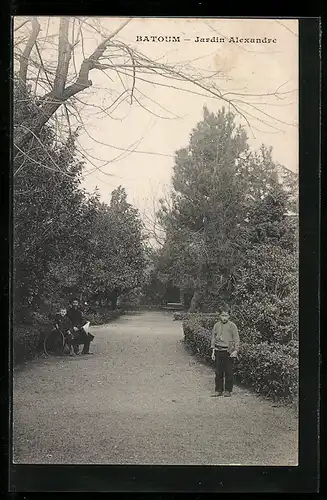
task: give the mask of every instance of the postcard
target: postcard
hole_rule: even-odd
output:
[[[14,274],[13,289],[13,464],[92,465],[263,466],[294,467],[299,466],[298,409],[299,369],[299,23],[298,19],[57,17],[15,17],[13,21],[13,124]]]

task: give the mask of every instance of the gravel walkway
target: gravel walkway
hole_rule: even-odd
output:
[[[75,464],[98,464],[243,465],[297,465],[297,419],[292,408],[278,407],[236,386],[232,398],[210,398],[213,388],[214,374],[211,368],[199,362],[188,353],[182,341],[182,326],[180,321],[173,322],[170,313],[146,312],[138,315],[124,316],[115,322],[91,330],[96,337],[91,346],[94,356],[86,356],[37,359],[16,370],[14,374],[14,463]]]

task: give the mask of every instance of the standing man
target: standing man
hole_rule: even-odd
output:
[[[85,321],[82,314],[81,310],[79,308],[79,303],[77,299],[72,300],[72,307],[68,310],[67,314],[73,326],[73,331],[76,336],[76,340],[80,340],[83,346],[82,354],[93,354],[89,352],[91,342],[94,338],[94,336],[88,332],[89,322]],[[75,353],[78,354],[78,346],[76,345]]]
[[[233,358],[237,357],[237,353],[239,346],[239,336],[237,327],[233,322],[229,320],[229,313],[225,310],[221,310],[220,319],[214,326],[212,332],[211,346],[212,350],[212,358],[215,362],[215,392],[212,396],[214,397],[219,396],[231,396],[233,385]]]

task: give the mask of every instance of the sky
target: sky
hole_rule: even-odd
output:
[[[218,98],[195,94],[203,91],[190,83],[183,83],[158,77],[156,81],[166,85],[174,85],[184,90],[179,90],[138,80],[133,93],[139,102],[130,103],[130,93],[113,109],[111,105],[121,92],[122,86],[115,72],[94,70],[90,74],[93,86],[79,95],[87,104],[82,112],[85,129],[79,137],[79,147],[89,159],[86,164],[83,186],[91,192],[97,187],[102,200],[108,202],[111,191],[120,185],[125,187],[129,199],[143,214],[151,212],[159,197],[169,190],[173,168],[175,151],[187,145],[192,130],[201,119],[204,105],[214,113],[224,105],[232,111],[235,104],[245,116],[237,115],[237,121],[246,127],[250,146],[256,149],[263,143],[273,147],[273,159],[295,172],[298,168],[298,20],[162,18],[133,18],[114,38],[115,42],[122,42],[152,59],[164,64],[176,65],[189,75],[204,77],[214,73],[211,82],[229,98],[233,98],[230,105]],[[126,20],[122,18],[88,18],[83,28],[84,32],[83,48],[84,54],[90,55],[102,38],[116,30]],[[137,37],[164,36],[180,37],[180,42],[137,41]],[[267,37],[276,41],[269,43],[230,42],[230,37],[242,39]],[[75,63],[78,68],[83,59],[79,43],[75,52]],[[218,37],[220,41],[196,42],[197,37],[204,38]],[[51,18],[53,33],[57,32],[59,18]],[[131,89],[134,82],[123,75],[124,85]],[[101,113],[99,107],[108,109],[108,113]],[[99,27],[99,33],[95,33],[91,26]],[[130,154],[126,154],[125,149],[136,150]],[[146,75],[140,75],[154,82],[153,78]]]
[[[132,19],[114,39],[123,41],[152,59],[163,57],[163,62],[178,63],[193,60],[188,64],[205,76],[210,70],[222,72],[214,79],[218,88],[250,94],[268,94],[277,91],[284,93],[279,98],[272,96],[242,98],[264,112],[260,113],[254,108],[242,104],[242,108],[250,123],[251,130],[242,118],[239,122],[246,126],[251,147],[258,148],[262,142],[273,147],[273,158],[296,173],[298,169],[298,24],[296,20],[162,19]],[[91,120],[92,136],[101,142],[122,148],[126,148],[142,139],[136,150],[167,155],[132,153],[124,159],[113,160],[123,152],[94,142],[87,136],[82,136],[81,142],[85,148],[90,148],[96,157],[107,161],[114,160],[100,170],[86,175],[84,185],[89,191],[97,187],[104,202],[108,200],[111,190],[121,184],[126,188],[129,200],[139,208],[141,213],[152,209],[153,201],[169,188],[172,174],[174,152],[187,145],[192,128],[201,120],[204,104],[215,113],[224,103],[216,98],[209,98],[186,92],[139,82],[137,86],[148,99],[143,101],[152,111],[166,118],[158,118],[135,103],[126,110],[123,105],[117,108],[114,119],[102,115]],[[266,37],[277,40],[269,44],[229,43],[230,37]],[[137,37],[160,36],[180,36],[181,42],[137,42]],[[100,72],[93,71],[92,76],[93,85],[106,86],[111,82]],[[101,23],[109,32],[121,24],[124,19],[101,19]],[[213,37],[225,38],[225,42],[195,42],[196,37]],[[199,90],[190,84],[183,87],[187,90]],[[159,103],[162,107],[154,105],[153,101]]]

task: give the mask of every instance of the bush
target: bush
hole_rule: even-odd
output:
[[[298,383],[298,341],[293,341],[284,345],[277,343],[273,343],[269,344],[265,342],[251,344],[246,342],[240,342],[239,358],[235,363],[235,376],[240,383],[250,387],[256,392],[274,400],[284,400],[293,401],[297,399]],[[188,315],[183,322],[184,340],[196,352],[205,359],[210,360],[211,356],[210,344],[211,336],[211,327],[217,318],[206,315],[196,314]],[[210,325],[210,328],[203,327],[203,324]]]
[[[263,342],[264,343],[254,345],[248,344],[241,344],[239,354],[239,359],[235,366],[235,374],[237,378],[241,383],[252,387],[255,391],[272,399],[290,400],[294,401],[297,397],[298,387],[298,360],[296,354],[297,350],[295,346],[290,346],[278,344],[270,344]]]
[[[259,328],[259,315],[255,313],[251,310],[247,317],[245,313],[241,315],[240,308],[233,307],[232,321],[235,321],[241,331],[242,341],[246,343],[255,344],[261,343],[267,340],[265,334]],[[176,313],[175,312],[174,319],[180,319],[184,322],[193,321],[199,322],[203,328],[211,330],[216,322],[219,320],[219,313],[179,313],[180,316],[175,317]],[[270,336],[270,341],[275,342],[288,344],[285,339],[286,339],[285,329],[283,324],[278,325],[276,322],[275,327],[275,334]],[[264,307],[262,307],[262,314],[264,317]],[[253,319],[251,319],[252,313],[253,312]]]
[[[102,309],[104,310],[95,310],[91,312],[88,312],[85,316],[88,321],[90,321],[91,326],[94,325],[103,325],[110,322],[111,321],[118,318],[122,313],[122,311],[118,309],[114,310],[106,309]]]
[[[30,326],[21,325],[20,327],[14,328],[13,333],[13,361],[14,365],[16,365],[34,357],[37,354],[39,342],[39,335],[37,329]]]
[[[242,303],[232,306],[232,314],[243,335],[247,342],[263,341],[283,343],[286,344],[290,341],[298,339],[298,322],[297,313],[298,309],[295,294],[289,296],[281,299],[272,294],[264,294],[257,291],[256,296],[251,295],[243,299]],[[256,332],[255,337],[253,337],[253,332]]]
[[[123,294],[119,296],[119,308],[125,311],[131,311],[138,310],[140,309],[141,301],[141,289],[138,287]]]
[[[189,322],[193,323],[195,322],[201,324],[201,326],[209,330],[213,328],[214,324],[218,321],[219,317],[219,313],[181,313],[183,314],[182,318],[184,323],[185,322]]]
[[[183,321],[189,316],[187,315],[193,314],[197,314],[195,313],[190,313],[182,311],[177,311],[173,313],[173,319],[174,321],[178,320]]]
[[[231,295],[232,315],[240,329],[247,336],[246,341],[252,343],[251,334],[252,330],[257,332],[257,342],[276,342],[286,344],[290,341],[298,339],[298,261],[297,254],[282,247],[270,244],[259,244],[246,251],[244,258],[245,267],[238,268],[234,274],[234,283]]]
[[[194,313],[196,314],[190,313],[192,314],[188,314],[184,317],[183,324],[183,328],[185,340],[191,345],[196,344],[196,334],[203,328],[201,323],[200,316],[201,315]]]
[[[43,340],[46,334],[49,330],[51,324],[47,316],[37,313],[33,313],[28,317],[26,317],[24,322],[14,321],[13,328],[12,344],[13,348],[13,363],[16,365],[25,361],[33,358],[39,353],[43,352]]]

